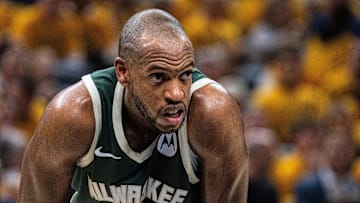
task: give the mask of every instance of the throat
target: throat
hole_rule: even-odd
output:
[[[136,152],[141,152],[148,148],[154,141],[157,137],[158,137],[159,133],[155,134],[151,134],[137,133],[127,130],[125,130],[125,136],[131,149],[135,151]]]
[[[150,146],[158,136],[161,132],[156,128],[149,124],[145,121],[130,113],[127,108],[124,108],[122,114],[122,118],[126,118],[127,119],[122,119],[123,125],[123,129],[128,143],[132,150],[136,152],[141,152]]]

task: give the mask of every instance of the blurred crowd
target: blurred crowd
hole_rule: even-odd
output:
[[[223,84],[236,100],[243,114],[245,127],[245,136],[250,157],[250,178],[248,202],[287,203],[360,202],[360,4],[359,0],[11,0],[0,0],[0,203],[16,202],[22,155],[49,100],[58,92],[77,81],[86,73],[111,66],[117,51],[119,33],[123,24],[129,16],[144,8],[160,8],[168,11],[180,20],[192,41],[196,51],[197,67],[210,77]]]

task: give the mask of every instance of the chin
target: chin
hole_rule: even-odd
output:
[[[161,132],[168,133],[174,132],[178,130],[180,127],[175,127],[177,128],[158,128]]]
[[[169,133],[174,132],[180,129],[182,125],[181,123],[180,125],[176,126],[155,126],[162,132]]]

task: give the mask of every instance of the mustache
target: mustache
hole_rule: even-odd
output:
[[[163,115],[164,114],[175,112],[180,112],[178,111],[187,112],[187,109],[184,103],[179,103],[177,104],[170,104],[166,105],[161,108],[159,113]]]

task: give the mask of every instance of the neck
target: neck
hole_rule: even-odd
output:
[[[130,102],[125,99],[122,114],[123,119],[122,120],[123,123],[125,136],[131,148],[135,151],[140,152],[147,148],[157,137],[160,133],[160,131],[152,125],[145,119],[143,117],[140,112],[139,112],[132,106],[133,102]],[[128,96],[124,98],[129,98]]]

